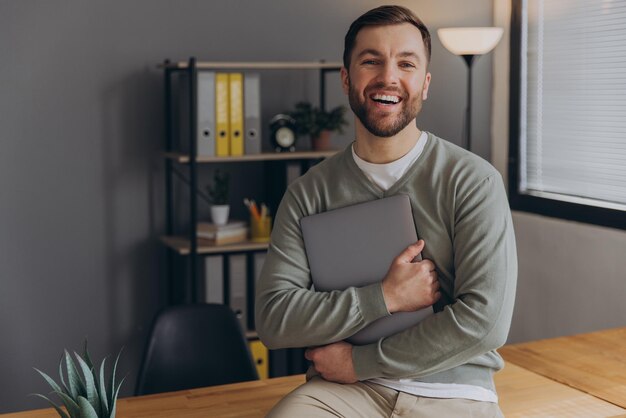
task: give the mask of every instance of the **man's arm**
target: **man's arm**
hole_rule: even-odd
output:
[[[420,254],[424,246],[424,241],[420,240],[415,244],[411,245],[395,258],[383,281],[382,285],[385,302],[390,312],[415,311],[433,305],[441,296],[434,265],[429,259],[413,263],[414,258]],[[319,347],[309,348],[305,353],[305,358],[312,362],[314,370],[327,380],[340,383],[353,383],[358,380],[356,374],[352,358],[352,345],[342,341]]]
[[[375,320],[394,312],[418,310],[430,306],[438,300],[440,295],[434,264],[428,260],[417,263],[411,263],[424,247],[423,240],[410,246],[394,260],[387,274],[382,282],[360,288],[350,288],[343,291],[321,292],[312,291],[310,274],[300,230],[299,221],[305,214],[300,212],[292,194],[288,190],[277,214],[277,221],[272,234],[272,240],[257,290],[256,305],[256,327],[260,337],[269,348],[317,346],[339,341],[351,336]]]
[[[269,348],[304,347],[327,344],[345,339],[377,319],[389,314],[385,304],[381,282],[360,288],[349,288],[343,291],[317,292],[311,289],[310,272],[299,223],[300,219],[306,215],[291,189],[287,189],[276,215],[270,246],[257,287],[255,306],[255,322],[257,331],[261,339]]]
[[[513,308],[517,274],[517,261],[513,226],[504,188],[499,175],[493,174],[482,181],[460,201],[455,209],[454,246],[455,271],[454,302],[443,310],[427,318],[412,328],[369,345],[352,347],[352,356],[355,370],[359,380],[377,377],[416,378],[446,370],[464,364],[477,356],[502,346],[508,334]]]

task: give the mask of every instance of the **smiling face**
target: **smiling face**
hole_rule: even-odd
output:
[[[364,128],[376,137],[393,137],[415,120],[422,107],[422,102],[426,99],[431,76],[427,71],[427,59],[426,52],[420,31],[413,24],[404,23],[391,25],[363,27],[357,35],[348,70],[343,68],[341,73],[344,92],[348,94],[350,106]]]

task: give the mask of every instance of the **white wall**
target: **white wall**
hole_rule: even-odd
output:
[[[519,264],[518,291],[509,342],[517,342],[573,334],[626,325],[626,231],[601,227],[520,212],[512,212],[517,241]],[[508,158],[509,32],[510,20],[510,0],[494,0],[494,21],[497,26],[505,27],[505,37],[494,52],[492,134],[492,162],[505,178]]]

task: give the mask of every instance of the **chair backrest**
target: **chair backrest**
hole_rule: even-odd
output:
[[[258,379],[258,375],[250,354],[245,338],[234,312],[228,306],[217,304],[194,304],[169,307],[161,311],[154,320],[144,355],[136,386],[136,395],[141,395],[238,382]]]

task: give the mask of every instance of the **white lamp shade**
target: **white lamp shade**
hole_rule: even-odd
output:
[[[469,27],[467,28],[442,28],[437,31],[439,38],[446,49],[456,55],[481,55],[487,53],[493,49],[501,39],[503,32],[503,28],[493,27]]]

